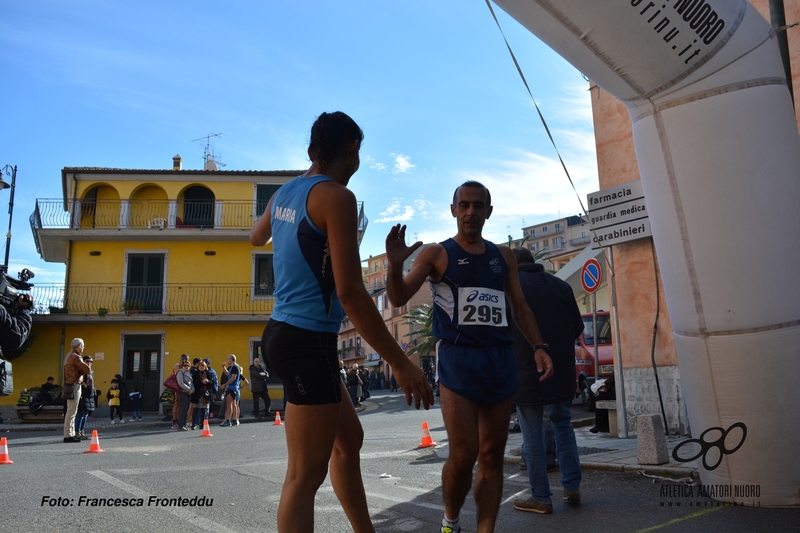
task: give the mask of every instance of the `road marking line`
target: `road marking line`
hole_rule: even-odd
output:
[[[527,488],[526,488],[510,496],[506,499],[501,502],[501,506],[513,501],[514,500],[525,494],[528,490]]]
[[[712,512],[720,510],[727,508],[723,506],[721,507],[716,507],[690,514],[684,517],[674,519],[664,523],[639,530],[634,533],[648,533],[674,524],[683,521],[701,517]]]
[[[286,460],[275,460],[273,461],[256,461],[244,463],[226,464],[191,465],[159,468],[158,472],[175,472],[198,471],[223,470],[227,470],[231,468],[235,468],[261,466],[267,466],[286,465]],[[153,468],[140,468],[138,469],[108,469],[111,471],[123,475],[148,475],[153,472]]]
[[[157,507],[179,518],[188,522],[198,528],[208,531],[218,533],[236,533],[236,531],[181,508],[163,507]],[[145,491],[115,478],[102,471],[89,471],[88,473],[138,498],[149,499],[152,495]]]

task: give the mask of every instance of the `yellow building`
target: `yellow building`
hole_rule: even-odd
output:
[[[218,171],[212,161],[206,164],[208,170],[183,170],[180,156],[174,157],[172,170],[143,170],[96,168],[63,168],[62,173],[63,199],[39,199],[31,219],[37,249],[44,261],[66,263],[65,283],[60,285],[36,284],[32,292],[36,304],[33,332],[39,334],[28,352],[13,362],[17,390],[42,384],[48,375],[61,379],[63,358],[75,336],[85,339],[85,353],[93,355],[96,387],[105,392],[115,374],[121,374],[129,390],[137,386],[144,396],[144,411],[157,411],[163,382],[183,353],[193,357],[209,357],[217,372],[228,354],[234,354],[245,369],[260,352],[260,338],[273,306],[272,246],[256,249],[249,244],[249,232],[275,190],[302,171]],[[17,402],[17,394],[0,400],[5,405]]]

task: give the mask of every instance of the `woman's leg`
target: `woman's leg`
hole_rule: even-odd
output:
[[[177,427],[180,404],[179,394],[175,392],[174,397],[173,407],[172,411],[173,427]]]
[[[330,463],[330,475],[333,488],[355,532],[375,532],[368,509],[360,466],[360,450],[362,446],[364,433],[352,402],[347,401],[346,389],[342,384],[342,393],[341,412]]]
[[[178,427],[183,428],[186,426],[187,416],[189,405],[189,395],[183,392],[179,393],[181,406],[180,407],[179,417],[178,422]]]
[[[226,396],[225,419],[226,420],[230,421],[231,419],[233,407],[232,406],[234,402],[234,395],[230,393],[227,393]]]
[[[331,481],[355,533],[375,533],[367,510],[365,496],[358,463],[358,447],[355,451],[355,463],[351,447],[364,437],[352,406],[348,406],[352,415],[342,428],[340,417],[347,402],[341,403],[305,406],[288,403],[286,408],[287,420],[285,425],[288,453],[288,466],[278,510],[278,531],[282,533],[304,533],[314,531],[314,496],[327,475],[329,459],[331,463]],[[358,432],[358,436],[345,435],[350,431]],[[308,434],[315,434],[315,439],[309,439]]]

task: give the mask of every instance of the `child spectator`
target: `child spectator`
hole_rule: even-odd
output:
[[[120,423],[125,423],[122,417],[121,402],[121,392],[116,379],[111,381],[111,387],[106,395],[109,403],[110,411],[111,425],[115,424],[114,416],[115,412],[118,416]]]
[[[137,387],[133,387],[133,392],[129,393],[130,407],[132,411],[132,417],[130,421],[132,422],[136,420],[142,420],[141,410],[142,400],[142,396]]]

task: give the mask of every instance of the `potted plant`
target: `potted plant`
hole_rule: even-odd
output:
[[[126,300],[123,305],[123,309],[124,309],[127,315],[138,314],[143,308],[143,303],[138,300]]]
[[[98,315],[102,317],[103,316],[104,316],[108,313],[108,309],[106,308],[100,307],[102,308],[98,308]]]

